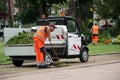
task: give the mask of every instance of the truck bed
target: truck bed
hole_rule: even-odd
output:
[[[5,28],[4,31],[4,43],[5,45],[4,52],[6,56],[35,56],[33,44],[18,44],[10,46],[6,45],[6,42],[11,38],[16,35],[18,35],[18,33],[24,31],[22,30],[29,32],[32,30],[29,28]],[[48,40],[45,41],[45,47],[50,47],[48,48],[52,47],[53,44],[55,48],[64,47],[65,47],[65,33],[63,32],[63,28],[62,27],[58,27],[55,31],[51,33],[51,38],[52,46]]]

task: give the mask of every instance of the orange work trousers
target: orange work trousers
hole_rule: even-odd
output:
[[[98,36],[92,36],[92,43],[93,43],[97,44],[98,40]]]
[[[44,54],[42,50],[41,52],[41,48],[45,47],[44,46],[44,44],[39,38],[35,37],[34,40],[34,48],[36,55],[36,62],[39,63],[43,63],[44,61]]]

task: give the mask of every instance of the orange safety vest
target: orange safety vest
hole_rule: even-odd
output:
[[[50,30],[46,28],[48,27],[45,26],[41,26],[43,27],[38,28],[35,34],[34,33],[34,38],[37,37],[38,38],[44,43],[46,39],[50,36]],[[45,32],[45,30],[46,30],[46,31]]]
[[[92,34],[98,34],[99,33],[99,29],[97,25],[96,25],[92,27]]]

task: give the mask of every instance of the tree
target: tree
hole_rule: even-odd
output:
[[[37,0],[38,1],[36,2],[42,6],[42,12],[40,12],[46,15],[48,15],[47,10],[47,8],[51,8],[52,6],[52,4],[57,4],[62,3],[60,4],[67,3],[67,0]],[[51,12],[50,11],[50,13],[51,13]]]
[[[75,1],[73,0],[69,0],[67,13],[66,14],[67,16],[71,16],[75,17]]]
[[[92,0],[76,0],[75,3],[75,17],[83,30],[85,31],[83,32],[88,32],[87,29],[88,24],[89,26],[88,21],[89,19],[93,18],[93,14],[90,10],[90,6],[92,5]]]
[[[2,13],[6,13],[4,12],[8,9],[6,9],[6,5],[5,4],[7,0],[0,0],[0,10]]]
[[[117,24],[115,30],[117,30],[113,32],[118,32],[113,34],[119,34],[120,32],[120,7],[119,3],[120,5],[120,0],[93,0],[94,8],[94,10],[101,18],[106,19],[111,18],[115,20],[115,21],[118,25]]]
[[[21,19],[23,23],[29,23],[34,22],[36,18],[41,17],[42,14],[45,14],[46,16],[51,13],[47,11],[49,10],[48,9],[52,7],[52,4],[56,4],[61,3],[62,4],[67,2],[67,0],[16,0],[16,4],[17,2],[16,6],[20,8],[21,13],[18,15],[18,19]]]
[[[35,1],[31,0],[16,0],[16,5],[14,5],[20,9],[20,12],[17,16],[17,20],[23,21],[21,22],[24,24],[29,23],[33,23],[36,19],[37,15],[38,17],[37,7],[38,5]]]
[[[93,2],[95,6],[94,7],[94,11],[98,14],[99,14],[100,17],[106,19],[111,18],[115,20],[117,20],[117,21],[119,24],[120,27],[120,22],[119,18],[120,14],[120,7],[119,3],[120,5],[120,0],[94,0]]]

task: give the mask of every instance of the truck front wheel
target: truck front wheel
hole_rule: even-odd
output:
[[[45,63],[49,65],[52,63],[52,59],[50,53],[48,52],[46,52],[45,57]]]
[[[12,62],[15,66],[19,67],[22,66],[22,65],[24,61],[22,60],[12,60]]]
[[[88,50],[86,49],[82,49],[80,54],[79,57],[80,61],[83,62],[87,62],[89,57],[88,52]]]

